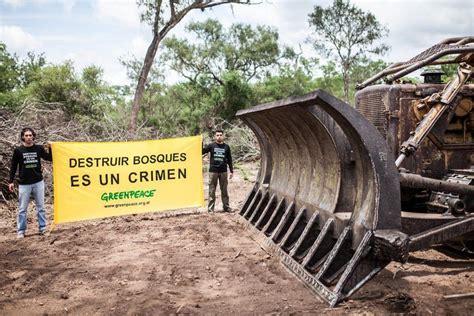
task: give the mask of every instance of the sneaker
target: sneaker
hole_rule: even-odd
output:
[[[23,232],[18,232],[17,235],[17,239],[23,239],[25,237]]]
[[[39,235],[43,236],[46,235],[47,231],[45,228],[44,230],[40,230],[39,233]]]
[[[224,212],[231,213],[235,211],[233,209],[229,207],[230,208],[224,209]]]

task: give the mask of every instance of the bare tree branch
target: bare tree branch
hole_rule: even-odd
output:
[[[242,1],[238,0],[224,0],[220,1],[202,0],[193,1],[184,6],[181,10],[177,9],[180,2],[172,0],[169,0],[170,19],[159,30],[162,8],[162,0],[158,0],[155,5],[149,6],[147,10],[155,10],[154,14],[153,29],[153,38],[147,50],[136,88],[130,118],[129,132],[132,136],[136,132],[137,126],[138,113],[140,112],[141,102],[145,89],[145,85],[159,45],[171,29],[175,27],[191,10],[198,9],[202,10],[225,4],[229,4],[233,3],[238,4],[259,4],[260,2],[256,3],[252,3],[251,0]],[[138,2],[142,4],[144,2]]]

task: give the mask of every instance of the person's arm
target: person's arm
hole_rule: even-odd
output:
[[[230,173],[229,178],[231,179],[233,176],[233,167],[231,151],[229,146],[227,145],[226,157],[227,165],[228,163]]]
[[[48,161],[52,161],[52,154],[51,145],[52,144],[48,143],[44,146],[41,146],[41,158],[42,158]],[[47,148],[48,150],[45,149]]]
[[[202,155],[204,155],[210,152],[211,148],[210,149],[211,145],[209,144],[204,146],[203,145],[202,151]]]
[[[10,191],[13,192],[14,187],[14,183],[13,183],[17,169],[18,163],[19,163],[19,159],[16,148],[13,153],[12,158],[10,170],[9,184],[8,186]]]

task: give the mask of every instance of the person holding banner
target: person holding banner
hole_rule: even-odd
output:
[[[31,194],[33,194],[37,211],[39,233],[43,236],[46,232],[46,214],[44,204],[44,184],[41,163],[41,158],[52,162],[52,155],[49,143],[45,147],[35,144],[36,134],[33,129],[26,127],[21,130],[20,137],[22,142],[21,146],[15,148],[12,157],[9,184],[9,189],[12,193],[14,189],[14,180],[16,173],[18,167],[19,171],[19,209],[17,221],[17,238],[24,238],[27,226],[27,210]]]
[[[218,181],[219,181],[224,212],[230,212],[232,211],[229,205],[229,197],[227,189],[228,182],[227,177],[232,180],[233,174],[233,167],[230,147],[224,143],[224,135],[223,130],[215,130],[215,134],[214,136],[215,142],[207,145],[203,147],[202,154],[210,153],[209,176],[209,193],[208,212],[214,212],[215,202],[215,195]],[[229,176],[227,172],[227,166],[229,169]]]

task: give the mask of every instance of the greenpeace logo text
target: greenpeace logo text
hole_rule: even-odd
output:
[[[110,192],[106,192],[101,195],[101,200],[107,202],[113,200],[131,199],[142,198],[149,198],[154,197],[154,193],[156,192],[156,188],[151,190],[138,190],[132,191]]]

